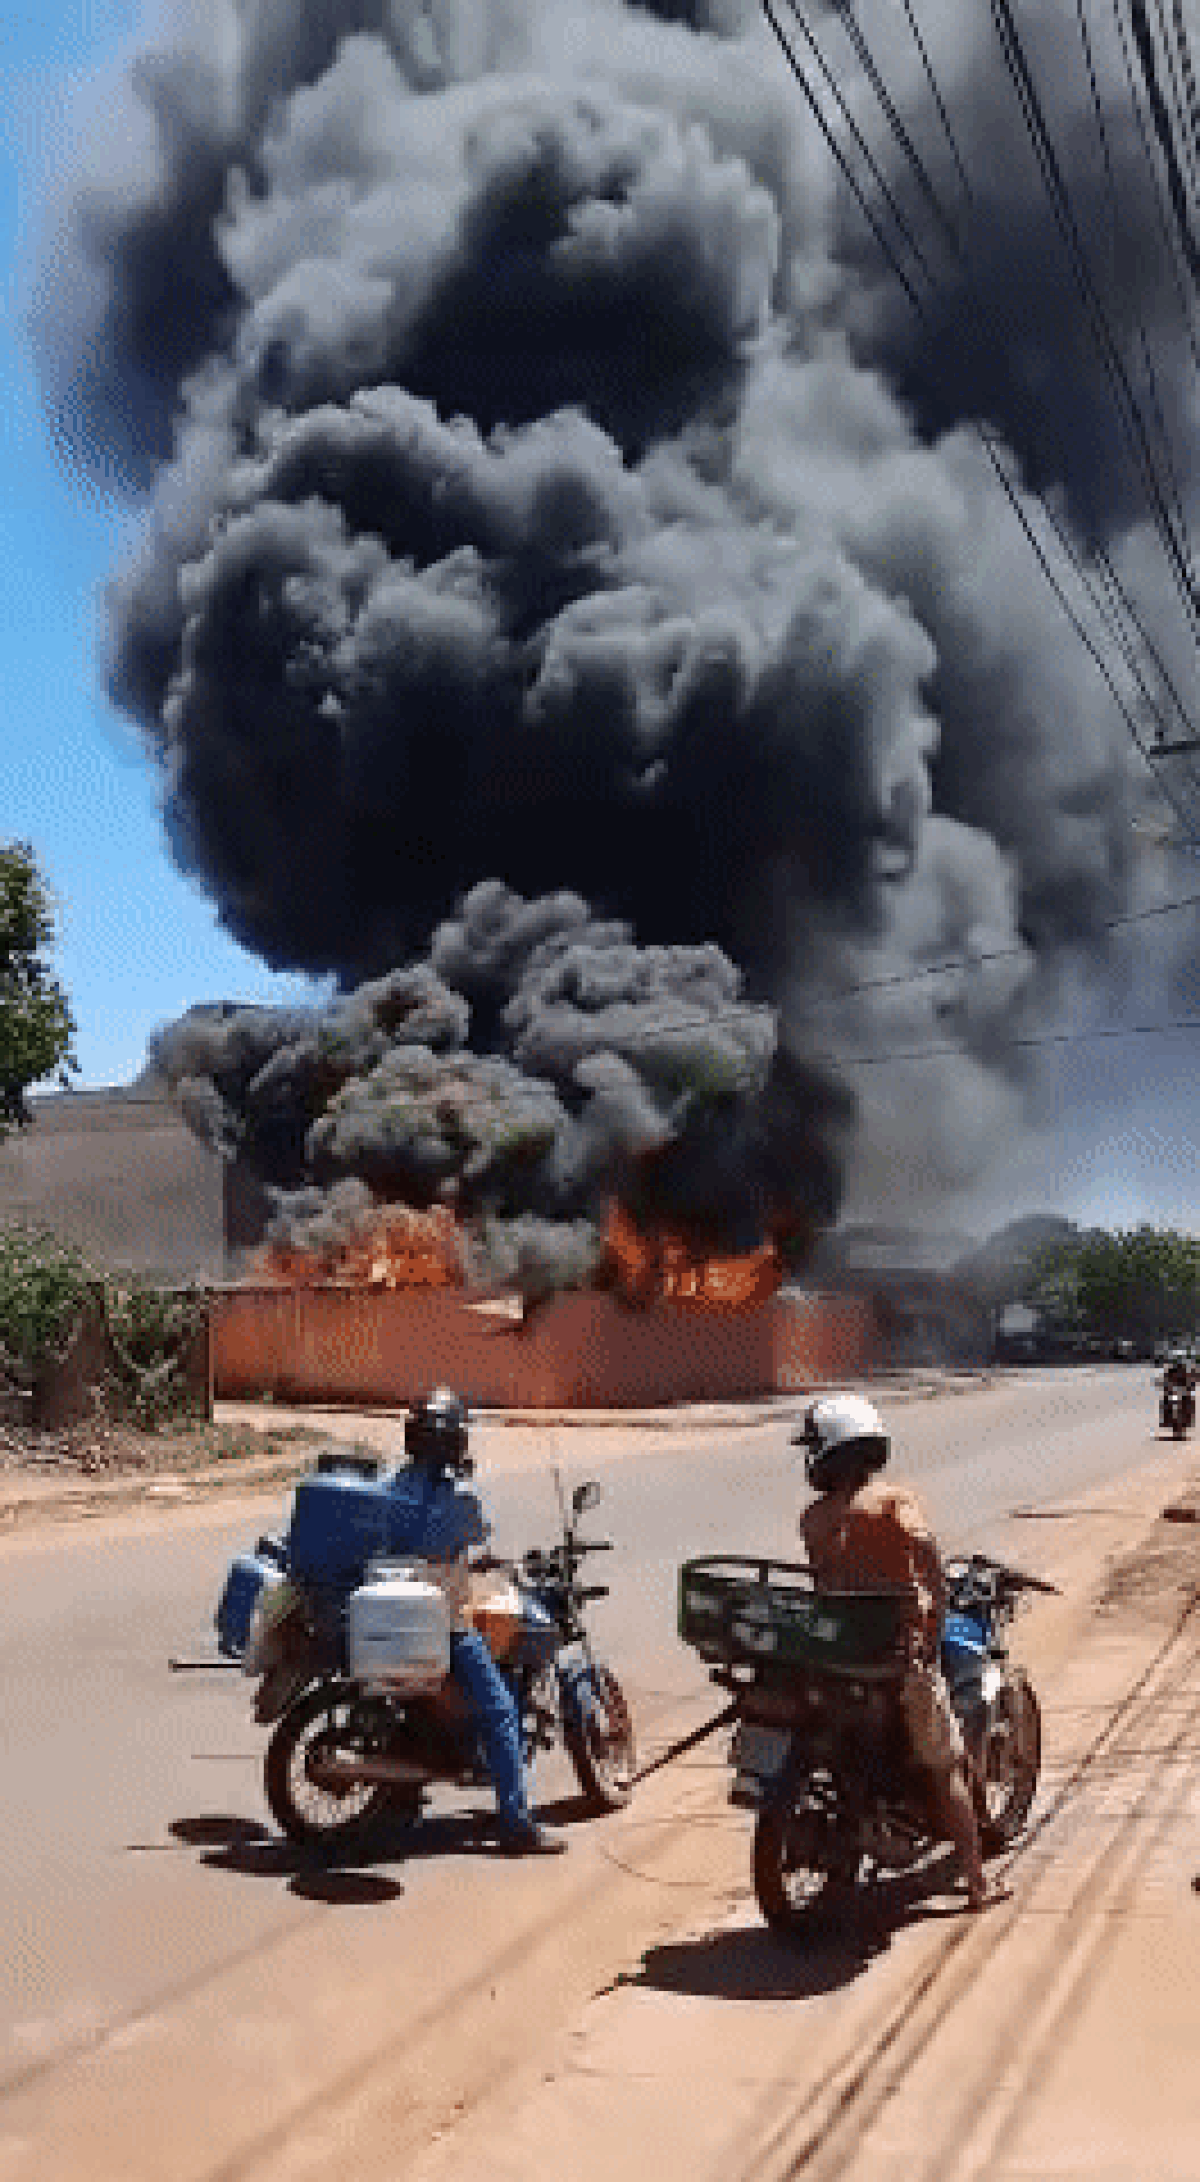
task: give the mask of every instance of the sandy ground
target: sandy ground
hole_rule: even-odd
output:
[[[1200,1524],[1160,1514],[1200,1506],[1187,1451],[1160,1444],[1152,1460],[1077,1502],[1038,1511],[1036,1566],[1064,1588],[1025,1616],[1016,1644],[1044,1698],[1047,1766],[1034,1823],[1011,1863],[1012,1900],[978,1921],[962,1916],[948,1878],[844,1940],[798,1952],[769,1938],[749,1890],[750,1820],[728,1806],[724,1753],[713,1743],[645,1783],[629,1812],[587,1827],[561,1864],[496,1868],[452,1816],[429,1827],[428,1866],[381,1864],[321,1877],[292,1867],[256,1828],[208,1842],[206,1861],[290,1885],[270,1942],[180,1983],[89,2050],[85,2024],[75,2066],[39,2080],[36,2061],[0,2111],[0,2182],[341,2182],[624,2182],[781,2182],[795,2176],[914,2182],[1195,2182],[1200,2172],[1200,1920],[1197,1759],[1200,1742]],[[586,1448],[589,1468],[712,1433],[720,1414],[600,1421],[493,1419],[480,1427],[489,1471],[545,1465],[549,1429]],[[378,1943],[391,1900],[403,1893],[400,1944],[431,1969],[427,1993]],[[393,1451],[399,1419],[306,1418]],[[169,1496],[126,1516],[119,1499],[86,1508],[141,1525],[171,1512]],[[663,1715],[658,1741],[704,1717],[708,1704]],[[209,1526],[216,1511],[186,1509],[179,1521]],[[34,1550],[36,1526],[7,1550]],[[304,1468],[310,1446],[284,1459]]]
[[[524,2076],[405,2170],[411,2182],[535,2182],[551,2156],[557,2182],[652,2176],[655,2182],[835,2182],[1196,2182],[1200,2167],[1200,1480],[1183,1464],[1173,1484],[1161,1461],[1089,1497],[1086,1511],[1062,1510],[1055,1550],[1041,1561],[1083,1605],[1051,1602],[1029,1614],[1020,1651],[1044,1694],[1047,1756],[1043,1793],[1025,1840],[995,1868],[1011,1881],[1012,1899],[974,1920],[961,1912],[956,1892],[935,1890],[898,1916],[886,1911],[849,1940],[789,1951],[772,1942],[758,1921],[746,1870],[747,1840],[722,1827],[716,1797],[706,1808],[720,1853],[692,1915],[587,2006]]]

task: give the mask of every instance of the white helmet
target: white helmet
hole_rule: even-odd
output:
[[[805,1475],[814,1492],[826,1494],[852,1478],[860,1481],[882,1469],[890,1457],[890,1439],[881,1418],[871,1402],[855,1395],[835,1394],[818,1399],[808,1409],[801,1431],[792,1442],[805,1448]]]

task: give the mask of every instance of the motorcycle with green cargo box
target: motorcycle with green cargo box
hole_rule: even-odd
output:
[[[819,1593],[805,1564],[727,1555],[691,1560],[679,1572],[679,1633],[709,1665],[712,1680],[732,1695],[732,1802],[756,1811],[752,1881],[766,1923],[787,1937],[805,1937],[854,1900],[853,1888],[916,1868],[935,1843],[927,1776],[911,1757],[899,1701],[904,1665],[905,1600],[892,1593]],[[978,1553],[946,1562],[947,1601],[940,1660],[966,1742],[983,1851],[993,1855],[1015,1843],[1033,1805],[1040,1771],[1040,1711],[1028,1676],[1009,1659],[1005,1635],[1023,1595],[1056,1587]]]
[[[467,1700],[450,1674],[451,1617],[444,1592],[423,1563],[389,1553],[389,1493],[376,1461],[330,1451],[296,1487],[287,1532],[264,1537],[230,1566],[216,1616],[219,1649],[257,1681],[254,1718],[273,1730],[265,1758],[265,1788],[272,1815],[286,1836],[299,1845],[330,1854],[353,1846],[386,1809],[415,1820],[433,1783],[485,1786],[488,1777]],[[591,1646],[584,1610],[609,1588],[582,1582],[582,1563],[612,1543],[580,1535],[579,1519],[602,1498],[597,1483],[579,1484],[567,1500],[556,1472],[563,1535],[549,1550],[530,1549],[518,1563],[490,1561],[485,1594],[474,1597],[470,1613],[517,1697],[526,1763],[540,1750],[564,1745],[589,1807],[598,1812],[623,1807],[632,1792],[636,1762],[632,1715],[617,1677]]]

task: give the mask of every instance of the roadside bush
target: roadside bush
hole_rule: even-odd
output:
[[[79,1318],[95,1277],[80,1252],[50,1234],[19,1227],[0,1229],[0,1345],[4,1369],[11,1382],[24,1390],[31,1388],[39,1370],[62,1349]]]
[[[99,1275],[77,1248],[46,1232],[11,1226],[0,1230],[0,1375],[23,1393],[30,1393],[65,1351],[91,1306],[101,1317],[109,1364],[92,1396],[99,1411],[122,1416],[149,1430],[197,1406],[187,1369],[189,1353],[204,1324],[207,1304],[197,1291],[166,1292],[132,1276],[119,1279]]]
[[[118,1370],[118,1402],[147,1430],[197,1405],[189,1389],[186,1367],[187,1352],[203,1327],[207,1306],[196,1292],[165,1292],[141,1283],[105,1284],[105,1319]]]

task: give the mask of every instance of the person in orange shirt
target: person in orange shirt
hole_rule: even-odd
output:
[[[904,1485],[876,1481],[890,1457],[890,1440],[877,1410],[863,1398],[839,1393],[813,1403],[793,1444],[804,1447],[806,1478],[817,1496],[800,1518],[800,1529],[818,1590],[900,1592],[910,1601],[905,1633],[906,1669],[900,1698],[913,1755],[930,1777],[934,1820],[956,1851],[966,1886],[968,1908],[978,1912],[1005,1890],[987,1887],[969,1778],[966,1745],[940,1666],[940,1639],[946,1587],[938,1548],[916,1495]]]

